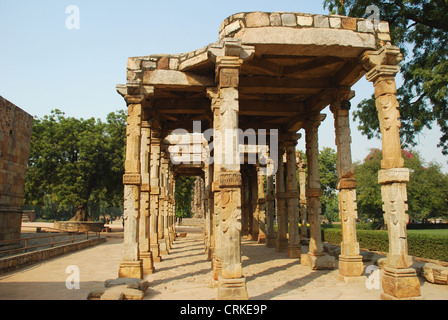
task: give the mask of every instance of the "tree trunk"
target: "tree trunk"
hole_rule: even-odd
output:
[[[91,219],[88,214],[87,211],[87,204],[82,204],[84,205],[77,206],[77,210],[74,217],[69,220],[71,221],[91,221]]]

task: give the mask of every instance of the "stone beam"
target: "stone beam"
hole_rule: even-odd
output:
[[[145,71],[143,75],[143,84],[158,87],[168,87],[175,88],[190,87],[192,88],[197,87],[204,88],[216,85],[213,77],[199,75],[192,73],[173,70],[154,70],[152,71]]]

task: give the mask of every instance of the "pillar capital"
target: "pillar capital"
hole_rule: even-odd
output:
[[[376,51],[368,51],[362,54],[361,58],[361,62],[363,66],[366,71],[370,71],[377,66],[382,66],[386,65],[391,66],[398,66],[401,61],[403,60],[403,56],[400,51],[399,47],[391,45],[387,45]]]

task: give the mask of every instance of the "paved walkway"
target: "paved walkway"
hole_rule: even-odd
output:
[[[118,267],[122,256],[122,239],[108,238],[106,243],[52,259],[18,271],[0,275],[0,300],[85,300],[89,292],[104,288],[104,280],[117,278]],[[297,259],[289,259],[282,253],[278,253],[264,245],[242,239],[243,271],[246,277],[249,296],[251,300],[290,300],[295,299],[322,300],[379,300],[381,290],[368,290],[364,282],[346,284],[337,280],[338,270],[324,271],[313,271],[299,264]],[[201,230],[190,227],[182,227],[182,231],[187,231],[187,237],[177,239],[169,255],[163,256],[163,261],[156,264],[156,273],[145,277],[151,283],[144,300],[212,300],[217,298],[217,289],[211,286],[211,267],[205,256]],[[422,296],[429,300],[448,300],[448,286],[440,286],[421,281]],[[80,274],[80,289],[67,289],[65,281],[71,274],[65,272],[70,265],[78,266]]]

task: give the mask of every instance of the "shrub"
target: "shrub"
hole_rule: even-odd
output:
[[[442,261],[448,261],[448,237],[441,235],[415,234],[408,234],[408,254],[417,257]],[[357,239],[361,248],[374,251],[389,252],[389,246],[388,231],[362,230],[357,230]],[[338,245],[342,242],[342,232],[340,229],[328,228],[323,231],[323,241],[333,244]]]

